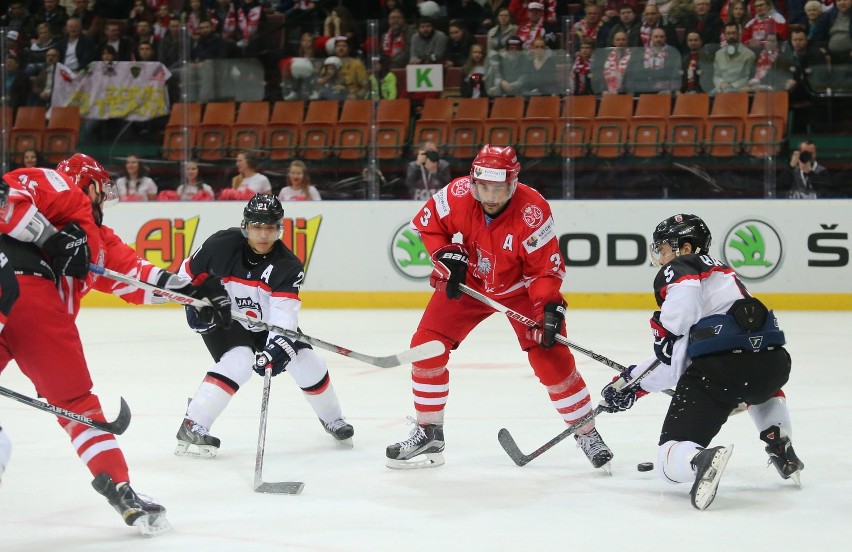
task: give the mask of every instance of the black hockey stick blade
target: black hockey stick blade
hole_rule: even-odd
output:
[[[516,465],[521,466],[525,465],[534,458],[533,456],[524,454],[518,446],[509,431],[505,428],[501,428],[498,433],[498,440],[502,447]]]
[[[125,400],[121,398],[120,410],[116,419],[111,422],[99,421],[75,412],[61,408],[51,404],[28,397],[6,388],[0,386],[0,394],[19,402],[43,411],[52,413],[57,416],[61,417],[110,433],[118,435],[123,434],[129,425],[131,417],[131,412]]]
[[[537,449],[529,454],[525,454],[520,450],[515,441],[507,429],[503,428],[498,433],[498,440],[503,448],[517,466],[523,466],[539,456],[566,438],[576,432],[576,430],[586,424],[604,410],[600,405],[594,411],[587,414],[569,426],[561,433]]]
[[[282,494],[297,495],[301,493],[304,487],[304,482],[263,482],[254,488],[254,492],[274,494]]]

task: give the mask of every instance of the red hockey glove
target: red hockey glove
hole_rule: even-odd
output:
[[[430,285],[438,291],[445,291],[449,299],[460,299],[462,295],[460,284],[466,283],[466,274],[468,266],[468,254],[465,248],[459,244],[450,244],[438,249],[432,256],[434,266],[430,279]]]

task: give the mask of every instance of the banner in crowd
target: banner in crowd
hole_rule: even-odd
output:
[[[119,118],[131,121],[142,121],[169,114],[169,105],[166,82],[171,76],[170,71],[162,64],[158,62],[92,62],[85,70],[75,73],[62,64],[57,65],[51,102],[55,106],[76,105],[80,107],[81,117],[88,119],[104,119]]]

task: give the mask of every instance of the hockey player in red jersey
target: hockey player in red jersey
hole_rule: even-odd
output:
[[[715,497],[721,476],[734,445],[707,448],[735,408],[745,402],[773,465],[784,479],[791,478],[798,483],[799,472],[805,467],[794,451],[791,442],[792,427],[782,388],[788,379],[791,365],[790,356],[784,348],[785,338],[772,311],[751,295],[732,268],[709,255],[712,233],[701,218],[690,214],[678,214],[661,222],[652,234],[651,255],[655,265],[661,267],[653,284],[658,307],[651,320],[655,355],[641,363],[630,367],[602,390],[603,405],[612,413],[631,408],[640,393],[659,391],[677,385],[661,431],[657,467],[662,477],[671,483],[691,482],[691,504],[702,510],[708,507]],[[627,383],[659,362],[659,366],[641,380],[638,387],[625,387]]]
[[[4,250],[2,237],[0,237],[0,333],[1,335],[10,311],[18,296],[18,287],[13,268],[9,259]],[[12,443],[0,425],[0,482],[11,457]],[[0,220],[5,219],[8,212],[6,207],[8,198],[9,186],[4,182],[0,180]]]
[[[412,364],[412,378],[416,423],[408,439],[386,447],[387,466],[394,469],[424,468],[442,465],[444,445],[443,422],[449,387],[448,361],[451,353],[480,322],[495,312],[492,308],[462,293],[459,285],[464,284],[537,321],[533,329],[514,321],[509,321],[538,379],[546,388],[554,407],[569,425],[591,412],[590,396],[569,349],[563,346],[554,346],[557,334],[565,335],[565,302],[559,291],[566,271],[549,205],[539,193],[518,181],[520,166],[513,148],[485,145],[473,161],[470,175],[456,179],[429,199],[412,221],[431,255],[434,265],[430,281],[435,290],[411,341],[412,347],[437,338],[447,346],[444,355]],[[595,428],[593,420],[578,430],[575,439],[595,468],[606,466],[613,455]],[[456,232],[462,235],[461,243],[452,242]]]
[[[307,344],[244,323],[234,323],[230,328],[218,328],[198,318],[194,309],[186,308],[189,325],[201,335],[215,363],[207,372],[187,408],[186,415],[177,433],[178,443],[175,454],[208,458],[216,456],[221,440],[209,434],[209,429],[226,408],[234,394],[250,379],[253,369],[260,374],[271,364],[273,377],[286,370],[303,392],[326,432],[342,444],[351,446],[354,429],[344,418],[324,360]],[[244,208],[241,227],[222,230],[209,237],[182,265],[179,273],[193,279],[212,272],[220,276],[236,308],[245,315],[293,331],[297,330],[301,303],[299,292],[305,274],[303,263],[281,241],[284,210],[276,196],[255,194]]]
[[[103,205],[117,198],[111,176],[100,163],[85,154],[75,154],[53,170],[41,168],[25,168],[6,173],[2,179],[10,188],[6,214],[0,221],[0,236],[3,250],[14,268],[20,293],[0,336],[0,371],[13,359],[32,382],[39,395],[56,406],[104,421],[99,398],[92,393],[92,383],[75,322],[81,297],[92,289],[115,294],[131,304],[159,302],[151,293],[117,283],[89,272],[89,263],[95,263],[158,285],[211,301],[211,305],[201,315],[222,325],[230,324],[230,303],[220,281],[211,279],[197,286],[142,259],[109,228],[103,224]],[[120,513],[127,524],[138,527],[143,534],[156,534],[170,528],[163,507],[139,497],[130,486],[126,462],[114,435],[59,417],[58,422],[68,434],[77,454],[95,477],[92,485]]]

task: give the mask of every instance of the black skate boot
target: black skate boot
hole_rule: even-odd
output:
[[[696,472],[695,481],[690,491],[691,501],[694,507],[700,510],[706,509],[713,501],[724,469],[733,450],[733,444],[726,447],[716,447],[699,451],[690,462]]]
[[[435,467],[443,465],[444,461],[442,453],[445,447],[443,429],[442,425],[432,424],[423,425],[415,424],[408,438],[401,442],[388,446],[386,450],[387,466],[392,469],[413,469]]]
[[[610,461],[613,457],[613,453],[603,440],[596,429],[592,429],[588,434],[575,434],[574,437],[579,448],[581,448],[589,460],[595,468],[603,468],[607,473],[611,473]]]
[[[128,483],[115,484],[107,473],[101,473],[93,480],[92,485],[96,491],[106,497],[108,501],[122,517],[127,525],[137,527],[144,536],[154,536],[170,530],[171,526],[166,517],[166,508],[152,501],[144,499],[135,493]]]
[[[215,458],[220,444],[220,439],[210,435],[207,428],[196,423],[189,418],[185,418],[176,436],[178,443],[174,454],[181,456],[189,456],[201,458]]]
[[[804,468],[804,464],[797,456],[792,446],[790,438],[786,436],[781,436],[779,426],[773,425],[760,433],[760,439],[767,444],[765,450],[769,456],[769,463],[775,467],[781,477],[785,479],[792,479],[797,486],[801,486],[800,477],[800,473]]]
[[[344,418],[340,418],[329,423],[324,422],[322,419],[319,420],[326,432],[333,436],[338,442],[345,445],[352,446],[352,438],[354,434],[354,430],[353,426],[347,423]]]

